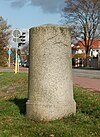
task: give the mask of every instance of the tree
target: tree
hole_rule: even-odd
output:
[[[92,44],[93,40],[99,37],[100,37],[100,31],[99,33],[100,25],[100,0],[83,0],[85,1],[81,0],[65,0],[66,5],[63,11],[64,11],[64,16],[65,22],[67,25],[72,27],[72,38],[75,42],[76,40],[81,42],[82,42],[82,43],[85,48],[86,57],[87,63],[86,63],[88,66],[88,60],[90,52],[90,51],[92,48]],[[83,39],[83,43],[82,41]]]
[[[7,57],[8,59],[7,54],[7,47],[11,32],[10,30],[10,26],[7,26],[7,21],[4,20],[2,16],[0,16],[0,66],[6,66],[7,64]]]

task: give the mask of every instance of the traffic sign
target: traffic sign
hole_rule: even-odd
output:
[[[13,40],[15,42],[16,42],[20,43],[21,41],[22,40],[18,37],[14,37]]]
[[[13,36],[16,37],[20,37],[21,33],[20,30],[16,29],[13,31]]]
[[[11,50],[8,50],[8,51],[9,56],[12,52]]]

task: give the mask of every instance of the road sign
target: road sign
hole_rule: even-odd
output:
[[[13,36],[16,37],[20,37],[21,33],[20,30],[16,29],[13,31]]]
[[[9,56],[12,52],[11,50],[8,50],[8,51]]]
[[[15,72],[16,74],[19,70],[19,66],[17,56],[18,58],[18,52],[17,54],[18,46],[19,41],[20,43],[20,38],[18,38],[22,35],[21,34],[20,30],[16,29],[15,29],[12,34],[13,34],[13,41],[16,42],[16,61],[15,68]]]
[[[14,37],[13,40],[15,42],[16,42],[20,43],[21,41],[22,40],[18,37]]]

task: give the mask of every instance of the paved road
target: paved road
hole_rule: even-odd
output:
[[[73,79],[74,85],[76,85],[84,88],[89,89],[93,91],[96,91],[100,92],[100,70],[85,70],[77,69],[73,69]]]
[[[77,69],[73,69],[73,76],[79,76],[84,77],[93,78],[100,79],[100,70],[89,70]]]

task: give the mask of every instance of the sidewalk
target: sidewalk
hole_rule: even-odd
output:
[[[28,68],[26,67],[19,67],[19,72],[24,72],[28,73]]]
[[[85,89],[90,89],[92,91],[96,91],[100,92],[100,79],[89,78],[85,77],[73,76],[73,81],[74,85],[76,85],[80,87],[87,88]]]
[[[15,66],[11,66],[10,68],[8,67],[0,67],[0,72],[15,72]],[[28,73],[28,68],[26,67],[21,67],[20,65],[19,70],[19,74],[20,72],[24,72]]]

